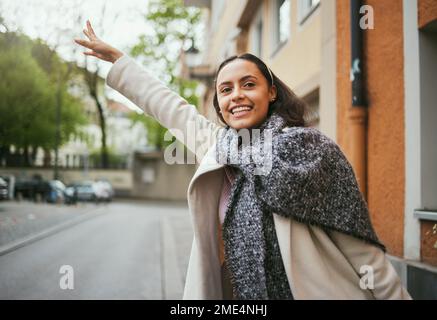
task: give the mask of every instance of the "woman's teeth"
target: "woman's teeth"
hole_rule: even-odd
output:
[[[242,112],[246,111],[250,111],[252,109],[249,107],[236,107],[238,108],[234,108],[232,111],[232,115],[233,113],[234,115],[239,113]]]

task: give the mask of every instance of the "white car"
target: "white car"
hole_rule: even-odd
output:
[[[113,196],[114,196],[114,191],[111,185],[108,181],[101,180],[97,180],[93,185],[95,189],[98,200],[108,201],[107,202],[111,201]]]

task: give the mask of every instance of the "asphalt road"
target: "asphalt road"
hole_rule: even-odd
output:
[[[111,203],[94,217],[50,236],[0,256],[0,299],[180,299],[188,261],[192,238],[190,219],[186,205],[181,204],[148,203],[140,202]]]

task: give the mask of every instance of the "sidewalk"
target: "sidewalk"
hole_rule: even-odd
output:
[[[95,216],[104,205],[97,205],[89,203],[81,203],[75,206],[57,205],[42,203],[36,203],[28,201],[23,201],[19,202],[13,201],[2,201],[0,204],[0,255],[2,255],[24,245],[87,219]]]

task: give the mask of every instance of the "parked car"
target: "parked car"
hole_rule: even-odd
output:
[[[95,182],[95,186],[97,190],[98,197],[100,201],[104,201],[108,202],[112,201],[112,199],[114,195],[114,191],[111,184],[106,180],[99,180]]]
[[[68,185],[65,190],[64,195],[64,203],[67,204],[76,204],[78,200],[76,188],[72,185]]]
[[[65,199],[65,194],[66,188],[64,184],[59,180],[52,180],[46,181],[39,178],[33,178],[31,179],[20,179],[16,181],[14,191],[15,198],[18,200],[27,199],[37,202],[64,203]]]
[[[66,199],[66,203],[74,203],[78,201],[84,201],[103,202],[101,201],[110,202],[114,194],[114,190],[109,182],[103,180],[95,181],[86,181],[73,183],[68,185],[65,193],[67,197]]]
[[[5,200],[9,198],[8,184],[4,179],[0,177],[0,200]]]
[[[65,199],[65,194],[66,188],[64,184],[60,181],[58,180],[49,180],[51,181],[44,182],[43,185],[42,199],[47,202],[52,203],[64,203]]]
[[[16,180],[14,175],[8,174],[6,175],[1,175],[0,178],[1,178],[6,182],[8,191],[7,199],[13,199],[14,195],[15,181]]]
[[[96,202],[99,200],[98,191],[96,187],[94,186],[94,182],[92,181],[85,181],[83,182],[78,182],[68,185],[67,189],[67,193],[70,197],[72,195],[76,202],[77,201],[92,201]]]
[[[20,200],[24,199],[37,200],[36,195],[38,189],[39,189],[38,185],[40,182],[40,180],[24,178],[20,178],[16,181],[14,189],[14,198],[20,201]]]

